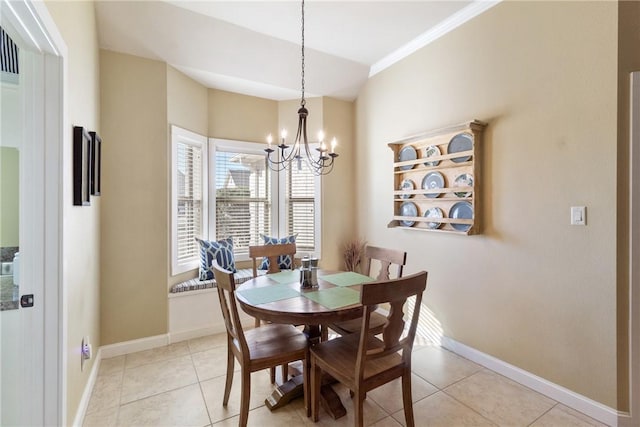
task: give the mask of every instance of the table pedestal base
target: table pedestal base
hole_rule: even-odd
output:
[[[304,392],[303,389],[303,375],[298,375],[293,377],[289,380],[276,388],[270,396],[265,399],[265,405],[272,411],[285,405],[295,398],[303,396]]]
[[[277,387],[270,396],[265,399],[265,405],[272,411],[286,405],[293,399],[304,396],[303,384],[304,376],[300,373],[299,375],[295,375],[290,379]],[[335,420],[346,415],[346,411],[338,395],[330,385],[336,381],[332,378],[324,375],[321,390],[320,402],[325,411]],[[308,408],[308,414],[311,408]]]
[[[342,417],[346,414],[346,410],[342,404],[341,400],[337,394],[330,385],[326,384],[321,386],[321,390],[320,403],[323,408],[334,420]]]

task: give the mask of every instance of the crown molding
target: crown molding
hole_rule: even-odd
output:
[[[468,6],[447,18],[434,27],[383,58],[372,65],[369,73],[369,77],[373,76],[403,59],[448,33],[463,24],[491,8],[503,0],[476,0]]]

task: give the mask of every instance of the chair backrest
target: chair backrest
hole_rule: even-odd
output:
[[[296,247],[295,243],[290,243],[286,244],[276,244],[256,246],[249,246],[249,257],[252,258],[253,276],[257,278],[257,262],[260,261],[265,257],[269,259],[269,266],[268,273],[276,273],[280,271],[278,260],[279,256],[289,256],[291,261],[291,265],[294,266],[294,259],[296,251]]]
[[[397,265],[396,278],[402,278],[403,268],[406,263],[406,252],[398,250],[371,246],[365,246],[365,273],[373,277],[374,277],[371,271],[372,267],[372,260],[377,260],[380,264],[380,270],[375,279],[381,281],[390,279],[390,271],[391,265]]]
[[[364,307],[361,330],[369,332],[360,334],[360,340],[358,352],[357,371],[358,378],[362,379],[366,360],[388,356],[401,350],[404,363],[410,366],[411,354],[420,312],[422,296],[427,284],[427,272],[423,271],[406,277],[391,280],[374,282],[366,284],[361,287],[361,302]],[[382,341],[374,339],[369,327],[371,313],[376,310],[377,305],[387,303],[391,306],[387,318],[387,323],[384,327],[382,334]],[[404,309],[408,299],[413,296],[413,310],[407,310],[410,314],[410,324],[405,336],[402,335],[405,330]],[[368,347],[372,343],[376,343],[373,347]]]
[[[239,355],[244,359],[249,357],[249,352],[243,329],[241,323],[235,297],[235,282],[233,272],[223,269],[214,258],[213,263],[213,268],[220,304],[224,319],[230,346],[234,347],[240,353]]]

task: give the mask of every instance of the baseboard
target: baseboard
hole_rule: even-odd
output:
[[[616,410],[535,375],[501,360],[458,342],[451,338],[443,336],[441,346],[455,353],[536,391],[550,398],[612,427],[618,426],[618,419],[621,414]]]
[[[168,334],[164,334],[118,343],[100,347],[104,359],[127,354],[151,349],[168,345],[169,341]]]
[[[75,427],[81,427],[86,413],[93,389],[95,385],[99,370],[102,358],[101,349],[98,349],[94,361],[89,377],[84,389],[72,426]]]
[[[222,333],[226,331],[224,325],[219,326],[207,327],[198,329],[182,331],[174,332],[170,332],[168,335],[168,340],[169,344],[178,342],[210,335]]]

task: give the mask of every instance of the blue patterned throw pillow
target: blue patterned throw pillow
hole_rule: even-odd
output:
[[[292,235],[282,238],[271,237],[261,234],[265,245],[282,244],[296,243],[296,238],[297,234]],[[291,257],[287,256],[278,256],[278,262],[280,269],[293,269]],[[269,259],[265,257],[262,262],[259,268],[261,270],[269,270]]]
[[[200,257],[199,280],[209,280],[214,279],[213,266],[213,259],[216,259],[218,263],[221,267],[234,273],[236,272],[233,250],[233,241],[231,237],[217,241],[209,241],[196,238],[200,246]]]

